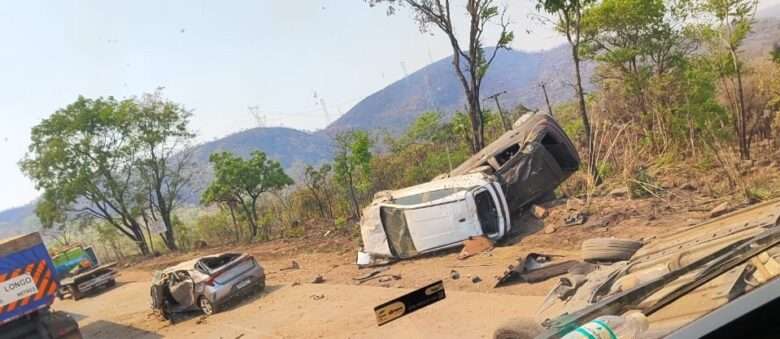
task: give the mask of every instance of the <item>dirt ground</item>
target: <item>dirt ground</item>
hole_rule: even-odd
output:
[[[532,252],[558,255],[557,260],[578,259],[580,241],[593,237],[617,237],[649,241],[656,235],[705,220],[711,207],[721,202],[711,199],[702,199],[684,190],[677,190],[664,198],[632,200],[620,195],[596,199],[590,207],[575,199],[547,204],[551,215],[541,220],[527,215],[513,222],[514,227],[521,230],[490,251],[462,260],[457,259],[457,250],[393,264],[383,274],[399,275],[400,279],[380,282],[378,278],[359,285],[353,278],[371,271],[354,266],[356,248],[353,241],[344,236],[326,236],[322,233],[310,232],[305,238],[272,241],[258,244],[206,249],[191,253],[166,255],[123,268],[117,286],[108,291],[77,301],[57,301],[54,307],[71,313],[78,320],[86,338],[401,338],[459,337],[464,338],[488,338],[500,323],[515,317],[532,317],[556,279],[533,284],[522,283],[493,289],[496,278],[520,257]],[[173,326],[150,315],[148,287],[153,271],[195,256],[228,250],[248,252],[254,255],[266,269],[267,289],[259,295],[244,300],[223,312],[207,318],[194,313]],[[437,280],[444,280],[447,299],[381,327],[376,325],[373,307]],[[563,219],[580,210],[588,215],[585,224],[567,226]],[[316,275],[322,275],[326,281],[321,284],[311,284]],[[458,280],[450,277],[453,270],[460,274]],[[289,269],[293,260],[301,268]],[[473,277],[479,277],[481,281],[474,283]]]

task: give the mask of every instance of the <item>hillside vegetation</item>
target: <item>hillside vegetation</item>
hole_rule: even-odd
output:
[[[158,95],[117,102],[111,98],[81,99],[61,110],[36,128],[36,147],[26,160],[24,169],[47,189],[37,209],[50,235],[65,246],[79,237],[101,243],[103,252],[122,257],[137,250],[143,253],[306,236],[313,228],[352,239],[359,245],[357,222],[375,192],[422,183],[453,168],[472,154],[472,125],[467,113],[460,110],[465,98],[449,70],[451,63],[443,59],[366,98],[325,130],[309,133],[283,128],[256,128],[191,148],[182,143],[170,143],[177,153],[162,164],[140,146],[152,140],[167,146],[173,137],[188,136],[188,112],[158,107],[182,107]],[[777,197],[780,191],[774,155],[780,145],[780,49],[773,46],[780,41],[780,25],[778,19],[753,20],[749,1],[735,1],[737,9],[721,8],[719,1],[694,1],[699,18],[691,20],[673,2],[636,0],[602,0],[583,8],[582,32],[588,36],[581,48],[588,80],[585,104],[590,126],[585,129],[582,108],[567,83],[574,73],[567,46],[541,53],[501,52],[488,71],[482,93],[506,90],[504,112],[483,106],[482,117],[486,141],[494,140],[504,132],[501,114],[513,121],[524,112],[517,105],[545,109],[538,81],[549,81],[553,113],[583,154],[591,155],[581,170],[558,189],[558,196],[581,199],[588,210],[592,200],[618,190],[632,199],[673,199],[669,188],[688,185],[701,196],[741,205]],[[90,129],[85,144],[103,138],[110,144],[118,134],[130,141],[122,152],[107,152],[104,144],[88,145],[105,158],[97,168],[78,156],[86,145],[59,138],[65,131],[81,138],[84,126],[73,124],[69,117],[99,120],[103,129]],[[176,164],[182,164],[189,189],[177,190],[163,198],[154,193],[153,169],[164,169],[172,176]],[[168,205],[174,206],[162,238],[151,233],[149,228]],[[171,119],[171,114],[179,117],[166,129],[147,135],[148,121]],[[72,171],[58,162],[63,154],[86,171],[71,179]],[[85,208],[116,204],[116,212],[103,214]],[[19,219],[24,209],[1,214]],[[127,121],[100,120],[108,113]],[[125,114],[128,110],[146,116],[148,120]],[[125,181],[115,179],[117,173],[124,174]],[[112,218],[121,214],[123,225]]]

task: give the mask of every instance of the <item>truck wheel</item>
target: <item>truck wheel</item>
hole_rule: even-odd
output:
[[[209,299],[204,296],[201,296],[198,300],[198,305],[201,310],[205,315],[209,316],[218,312],[219,312],[219,308],[217,304],[212,303]]]
[[[514,320],[507,321],[494,332],[494,339],[530,339],[536,337],[541,331],[541,326],[528,319],[512,319]]]
[[[74,301],[81,299],[82,295],[81,293],[76,286],[70,286],[69,289],[70,289],[70,293]]]
[[[582,256],[584,261],[589,262],[613,262],[627,260],[642,246],[641,242],[624,239],[604,238],[594,238],[583,241],[582,246]]]

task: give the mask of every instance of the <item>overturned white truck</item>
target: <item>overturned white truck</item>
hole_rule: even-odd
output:
[[[568,137],[551,116],[541,113],[529,113],[516,121],[512,129],[449,173],[441,175],[430,182],[394,191],[383,191],[376,194],[371,204],[365,208],[361,222],[361,232],[363,243],[363,251],[358,257],[358,264],[368,264],[375,258],[403,259],[458,245],[471,236],[484,235],[493,240],[501,239],[511,228],[511,215],[553,190],[579,168],[580,161],[575,148]]]

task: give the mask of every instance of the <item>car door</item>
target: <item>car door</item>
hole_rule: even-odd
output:
[[[410,235],[417,251],[422,252],[461,242],[471,236],[482,234],[472,198],[468,193],[464,199],[428,206],[406,210],[404,214]]]

